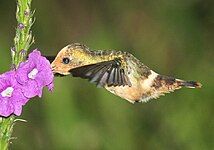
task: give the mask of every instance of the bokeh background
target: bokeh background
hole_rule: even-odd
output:
[[[11,149],[18,150],[32,149],[39,150],[63,150],[71,149],[82,150],[123,150],[127,149],[170,150],[210,150],[214,148],[214,121],[213,117],[214,109],[214,1],[209,0],[101,0],[33,0],[33,7],[36,11],[35,15],[36,21],[33,27],[33,31],[36,41],[32,48],[39,48],[45,55],[55,55],[63,47],[70,43],[77,42],[85,44],[92,49],[111,49],[129,51],[151,68],[160,73],[177,77],[188,80],[200,81],[203,85],[203,89],[182,89],[157,100],[153,100],[147,103],[133,105],[84,80],[77,78],[68,77],[55,79],[55,89],[53,93],[45,91],[42,99],[34,98],[24,107],[23,114],[20,118],[27,119],[27,123],[18,122],[15,126],[14,136],[18,138],[14,140]],[[13,45],[16,23],[15,16],[16,0],[0,0],[0,71],[5,72],[10,66],[10,49]]]

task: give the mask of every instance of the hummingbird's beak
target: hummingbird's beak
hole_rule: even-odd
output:
[[[55,60],[56,56],[45,56],[48,61],[50,62],[52,71],[55,75],[55,64],[54,66],[52,62]]]
[[[55,60],[56,56],[46,56],[45,55],[46,59],[48,59],[50,63],[51,63]]]
[[[55,60],[56,56],[43,56],[50,62],[52,71],[55,75],[54,69],[55,71],[55,65],[54,65],[51,63]]]

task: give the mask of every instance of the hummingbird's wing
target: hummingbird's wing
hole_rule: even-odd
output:
[[[101,62],[94,64],[87,65],[75,68],[70,70],[70,73],[75,77],[80,77],[84,79],[88,79],[90,82],[95,83],[98,87],[102,87],[106,85],[109,86],[127,86],[125,85],[131,86],[131,81],[130,83],[129,79],[125,73],[124,69],[121,66],[120,60],[116,59],[114,60],[113,60]]]

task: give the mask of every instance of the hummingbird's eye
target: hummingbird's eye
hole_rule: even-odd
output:
[[[63,58],[62,62],[65,64],[69,64],[70,63],[70,59],[66,57],[67,58]]]

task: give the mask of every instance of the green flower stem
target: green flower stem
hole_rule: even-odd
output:
[[[12,134],[14,122],[15,117],[13,116],[12,116],[8,118],[0,118],[0,149],[3,150],[7,150],[9,145]]]
[[[27,52],[27,51],[32,44],[33,44],[34,40],[32,35],[31,28],[34,22],[33,17],[34,12],[31,11],[31,4],[32,0],[18,0],[17,7],[16,17],[18,24],[17,23],[16,35],[14,39],[14,47],[12,51],[12,60],[13,64],[17,67],[19,63],[23,61],[23,59],[25,59]]]
[[[25,60],[27,52],[31,45],[33,44],[34,40],[32,35],[31,28],[34,22],[33,17],[34,12],[31,11],[31,6],[32,0],[17,0],[17,8],[16,15],[17,23],[16,34],[14,40],[14,46],[11,50],[12,59],[12,63],[14,68],[17,68],[20,63]],[[16,121],[15,116],[13,115],[7,118],[0,117],[0,150],[8,150],[8,148],[12,138],[13,127]]]

